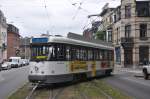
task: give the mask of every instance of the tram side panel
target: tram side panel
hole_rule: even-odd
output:
[[[107,61],[103,62],[104,61],[52,61],[54,62],[50,61],[52,62],[32,62],[31,64],[29,76],[29,80],[32,81],[42,81],[48,83],[56,83],[68,81],[72,81],[75,74],[85,73],[87,76],[87,78],[94,77],[102,75],[105,75],[105,73],[107,70],[111,70],[111,69],[110,65],[109,67]]]

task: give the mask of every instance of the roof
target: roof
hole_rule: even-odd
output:
[[[69,44],[78,45],[84,46],[97,48],[108,49],[113,49],[113,47],[111,46],[106,45],[102,44],[95,43],[91,42],[84,41],[73,39],[68,38],[64,37],[51,37],[49,40],[49,42],[61,43],[65,43]]]
[[[52,37],[52,36],[48,38],[48,42],[51,43],[61,43],[70,44],[84,46],[98,48],[104,49],[108,49],[112,50],[113,48],[113,47],[106,44],[96,43],[85,41],[78,40],[65,37]],[[32,44],[32,41],[31,42]]]

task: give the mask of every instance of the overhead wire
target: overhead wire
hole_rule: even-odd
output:
[[[78,2],[72,2],[69,0],[68,0],[71,4],[73,6],[77,8],[77,11],[76,11],[74,16],[72,18],[73,21],[77,16],[80,10],[84,11],[85,12],[89,13],[90,12],[82,7],[82,6],[85,1],[85,0]]]
[[[96,18],[92,20],[90,18],[90,21],[87,25],[83,26],[82,30],[83,28],[83,30],[87,28],[85,27],[88,27],[90,25],[100,17],[96,17]]]
[[[84,30],[85,29],[90,25],[94,22],[92,21],[95,21],[99,18],[101,17],[97,17],[96,19],[91,20],[91,19],[90,17],[90,22],[88,24],[89,19],[87,22],[88,23],[84,25],[82,29]],[[117,1],[115,0],[107,0],[110,1]],[[105,0],[100,1],[102,0],[99,1],[102,2]]]
[[[44,2],[44,7],[48,21],[47,20],[48,24],[48,29],[50,27],[52,27],[50,23],[52,23],[51,20],[50,16],[49,15],[48,8],[47,10],[46,0],[44,0],[43,4]],[[49,29],[45,32],[49,33],[50,32]],[[54,31],[51,31],[51,34],[54,34],[52,32]],[[52,29],[53,28],[51,28],[51,29]]]

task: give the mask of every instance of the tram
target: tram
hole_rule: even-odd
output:
[[[98,77],[98,76],[111,74],[113,70],[114,64],[113,60],[114,55],[114,51],[113,47],[106,44],[101,44],[85,41],[73,39],[65,37],[53,37],[51,36],[49,37],[32,38],[30,44],[31,51],[30,68],[28,78],[30,82],[35,83],[40,82],[49,84],[66,82],[70,81],[83,79],[87,78]]]

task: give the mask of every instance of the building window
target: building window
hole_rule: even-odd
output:
[[[112,42],[112,30],[108,30],[108,42]]]
[[[140,38],[148,37],[147,36],[147,24],[140,24]]]
[[[131,25],[126,25],[125,28],[125,37],[128,38],[131,36]]]
[[[118,27],[117,30],[116,34],[117,32],[117,45],[119,43],[120,33],[120,27]]]
[[[141,1],[137,2],[136,6],[137,14],[138,17],[149,17],[150,15],[150,3],[148,2],[141,2],[143,1],[139,2]]]
[[[114,15],[114,23],[116,23],[117,19],[116,20],[116,15]]]
[[[149,60],[149,46],[139,46],[139,60],[140,64],[145,64],[146,66],[146,64]]]
[[[131,16],[131,5],[127,5],[129,6],[125,6],[125,18],[130,18]]]
[[[115,54],[116,58],[116,62],[117,64],[121,64],[121,51],[120,47],[116,47],[115,50],[116,56]]]

